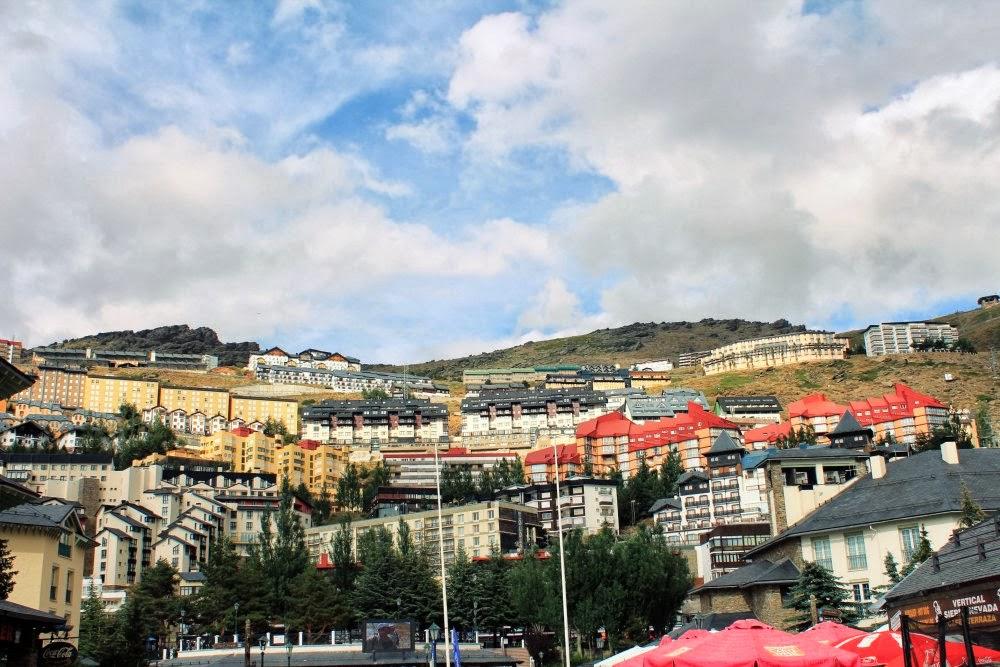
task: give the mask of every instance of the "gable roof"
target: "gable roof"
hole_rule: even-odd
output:
[[[23,503],[22,504],[9,508],[0,512],[0,524],[13,525],[21,525],[45,528],[62,529],[69,514],[75,514],[76,509],[73,505],[59,504],[45,504]]]
[[[770,395],[763,396],[718,396],[716,399],[716,404],[725,411],[734,414],[766,412],[780,412],[782,407],[777,397]]]
[[[870,434],[870,430],[863,427],[861,425],[850,410],[846,410],[835,428],[831,431],[829,435],[837,435],[857,433],[868,431]]]
[[[868,460],[868,455],[859,450],[840,448],[818,445],[802,445],[786,449],[771,448],[750,452],[743,457],[742,464],[745,470],[751,471],[770,460],[785,461],[793,461],[819,459],[852,459],[856,461]]]
[[[768,542],[749,551],[748,556],[766,551],[776,545],[793,538],[894,521],[961,512],[961,482],[965,482],[977,503],[986,511],[1000,511],[1000,485],[996,484],[1000,469],[1000,449],[982,449],[959,450],[959,464],[949,464],[943,461],[940,451],[927,451],[888,463],[886,475],[877,479],[867,475],[862,478]]]
[[[673,497],[675,498],[664,498],[656,500],[648,510],[648,514],[654,514],[668,508],[671,509],[682,510],[682,502],[679,498]]]
[[[996,579],[1000,574],[1000,514],[995,514],[993,518],[957,532],[955,537],[939,549],[934,556],[921,564],[910,574],[893,587],[884,597],[888,600],[924,595],[927,590],[970,584],[985,579]]]
[[[699,479],[703,481],[707,481],[709,479],[707,475],[699,470],[694,470],[686,472],[677,479],[677,483],[678,485],[686,483],[693,479]]]
[[[789,558],[785,557],[775,562],[765,559],[760,559],[722,576],[705,583],[692,592],[698,592],[706,590],[734,588],[743,589],[759,586],[770,585],[791,584],[796,582],[801,571]]]
[[[723,431],[716,439],[711,448],[705,453],[710,454],[719,454],[733,452],[741,452],[745,451],[743,447],[732,438],[728,431]]]

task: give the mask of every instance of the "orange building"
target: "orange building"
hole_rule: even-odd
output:
[[[688,402],[688,413],[681,413],[673,417],[647,422],[633,439],[637,443],[636,450],[640,452],[640,444],[647,450],[652,446],[655,452],[657,440],[671,446],[675,445],[680,454],[685,470],[704,469],[707,465],[705,454],[712,446],[716,438],[725,431],[738,442],[743,442],[739,426],[735,423],[706,410],[697,402]],[[659,453],[644,457],[649,466],[659,465],[670,454],[661,445]]]
[[[576,429],[577,451],[582,454],[582,462],[594,475],[604,475],[616,470],[622,470],[623,475],[628,476],[627,469],[621,467],[621,455],[628,453],[630,440],[633,434],[637,434],[641,427],[619,412],[612,412],[581,423]]]
[[[559,479],[563,479],[583,473],[582,459],[575,445],[554,445],[529,452],[524,459],[524,463],[529,481],[531,484],[552,482],[558,473]],[[556,467],[556,454],[558,454],[558,471]]]

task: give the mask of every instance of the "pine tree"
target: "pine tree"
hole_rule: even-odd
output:
[[[15,558],[9,548],[7,539],[0,539],[0,600],[6,600],[15,587],[15,576],[19,573],[13,569]]]
[[[678,451],[672,449],[669,454],[667,460],[661,465],[660,472],[660,496],[664,498],[670,498],[677,495],[677,481],[684,472],[684,468]]]
[[[309,567],[291,582],[290,589],[292,599],[286,620],[290,628],[301,629],[307,633],[311,642],[319,636],[325,636],[331,629],[349,627],[353,621],[351,611],[347,606],[346,596],[338,590],[332,580],[314,567]]]
[[[855,607],[850,601],[848,591],[843,587],[842,582],[823,566],[814,562],[807,562],[801,571],[798,581],[789,591],[789,600],[786,606],[799,612],[799,616],[793,619],[795,627],[802,628],[811,625],[810,596],[815,594],[817,609],[833,609],[841,612],[843,622],[848,623],[854,622],[859,616]]]
[[[334,570],[334,583],[341,592],[349,593],[353,590],[356,569],[353,557],[353,536],[350,521],[345,519],[340,525],[333,538],[330,555]]]
[[[278,510],[274,517],[274,528],[271,527],[271,512],[266,513],[262,521],[262,529],[256,541],[249,546],[249,563],[262,577],[266,585],[265,596],[271,616],[282,618],[286,613],[290,598],[289,588],[292,580],[304,571],[309,564],[309,558],[305,545],[304,530],[293,509],[293,494],[283,489]]]
[[[232,631],[231,622],[235,622],[233,608],[236,603],[244,604],[244,614],[248,609],[242,599],[246,597],[245,580],[241,573],[241,559],[230,539],[224,535],[211,545],[208,562],[201,567],[206,579],[194,601],[196,619],[203,630],[220,634],[227,634]]]
[[[971,527],[987,519],[987,515],[983,510],[980,505],[975,502],[967,485],[962,480],[961,485],[961,498],[962,504],[960,524],[963,527]]]
[[[892,553],[887,552],[884,561],[884,573],[893,586],[902,579],[897,563]]]
[[[79,636],[79,652],[82,657],[87,657],[101,664],[106,661],[110,650],[109,644],[113,620],[107,612],[105,603],[97,593],[95,587],[91,585],[87,597],[82,601]]]
[[[331,499],[327,485],[323,483],[320,493],[313,504],[313,525],[319,526],[324,525],[330,522],[330,517],[332,510],[332,504]]]
[[[926,528],[921,527],[921,535],[917,547],[911,555],[909,561],[903,568],[901,573],[904,577],[910,574],[914,569],[933,555],[933,549],[929,540]]]

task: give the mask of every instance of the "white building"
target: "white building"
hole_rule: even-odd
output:
[[[597,533],[606,526],[617,534],[619,530],[617,484],[612,480],[589,477],[571,477],[560,482],[560,493],[558,504],[562,513],[563,527],[565,531],[581,529],[590,534]],[[537,509],[542,527],[551,535],[558,535],[557,503],[554,482],[511,487],[498,491],[495,495],[496,499],[529,506]]]
[[[325,443],[360,444],[407,442],[438,442],[447,437],[448,413],[446,406],[433,403],[426,399],[374,399],[366,400],[323,401],[305,408],[302,417],[302,438]]]
[[[483,389],[477,398],[466,398],[461,402],[462,418],[462,436],[477,436],[491,433],[516,434],[533,432],[540,436],[565,436],[568,442],[575,442],[575,427],[581,423],[607,412],[607,397],[598,391],[572,389],[510,390],[490,391]]]
[[[867,356],[874,357],[915,352],[921,344],[940,341],[948,347],[958,341],[959,335],[958,329],[952,325],[944,323],[904,322],[891,322],[868,326],[864,333],[864,340]]]

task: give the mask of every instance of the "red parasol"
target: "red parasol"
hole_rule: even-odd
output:
[[[898,659],[902,660],[903,654],[903,641],[901,632],[885,631],[879,631],[847,639],[837,644],[838,648],[854,653],[860,657],[862,666],[873,665],[886,665]],[[937,640],[925,634],[915,633],[910,633],[912,663],[914,667],[925,667],[926,665],[937,664]]]
[[[834,646],[847,639],[858,636],[867,634],[864,631],[832,621],[824,621],[800,633],[801,636],[806,637],[818,643],[830,646]]]
[[[742,620],[734,623],[724,630],[691,642],[675,642],[664,648],[655,650],[646,656],[645,667],[861,667],[858,658],[853,655],[774,628],[758,621]]]
[[[962,642],[946,641],[946,662],[949,667],[967,667],[965,647]],[[976,665],[1000,663],[1000,651],[993,650],[979,645],[973,645],[973,651]],[[888,663],[886,667],[905,667],[902,652],[899,657]],[[932,655],[926,663],[926,667],[938,667],[936,645]],[[923,663],[914,662],[913,667],[925,667]]]

